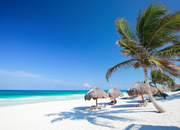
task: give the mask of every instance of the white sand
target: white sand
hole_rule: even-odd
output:
[[[0,130],[86,130],[108,130],[112,129],[125,130],[152,130],[156,129],[165,130],[180,129],[180,97],[177,92],[172,93],[168,93],[171,95],[165,99],[159,98],[157,102],[166,109],[166,113],[157,113],[151,102],[145,107],[135,107],[138,101],[141,101],[141,98],[134,99],[128,100],[130,99],[118,99],[118,103],[113,106],[108,106],[104,109],[88,113],[83,111],[86,108],[96,104],[94,100],[89,101],[85,101],[82,99],[78,100],[64,101],[58,101],[42,103],[21,105],[5,107],[0,107]],[[98,101],[99,105],[110,102],[110,99],[99,99]]]

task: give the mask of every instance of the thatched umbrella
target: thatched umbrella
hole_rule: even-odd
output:
[[[110,97],[114,99],[119,97],[123,97],[124,96],[122,92],[121,92],[117,89],[114,87],[112,87],[108,92],[109,97]]]
[[[163,88],[157,86],[158,91],[161,93],[165,91]]]
[[[136,82],[133,86],[133,87],[127,90],[128,95],[131,96],[137,95],[141,95],[143,102],[144,102],[143,94],[144,96],[144,94],[148,94],[147,89],[147,88],[146,84],[145,84],[141,82]],[[153,94],[158,92],[158,90],[154,87],[150,86],[151,92],[152,94],[153,92]]]
[[[100,98],[108,98],[109,97],[107,93],[101,89],[95,86],[96,87],[94,87],[86,94],[84,98],[86,99],[84,100],[91,100],[92,97],[94,100],[96,100],[96,106],[98,106],[97,99]]]

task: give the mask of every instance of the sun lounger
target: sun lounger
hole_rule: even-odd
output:
[[[97,108],[100,109],[101,109],[106,107],[105,103],[104,105],[103,103],[102,105]]]
[[[128,99],[128,97],[123,97],[120,99]]]
[[[117,103],[117,100],[113,101],[112,100],[109,104],[109,105],[113,105]]]
[[[147,99],[144,103],[140,103],[137,105],[135,106],[138,107],[146,107],[148,103],[148,101]]]
[[[105,108],[107,106],[104,104],[100,105],[102,106],[97,107],[97,106],[85,109],[84,111],[87,112],[91,112],[96,110],[99,109]]]

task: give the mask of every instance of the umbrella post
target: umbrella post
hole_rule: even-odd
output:
[[[96,97],[96,106],[98,106],[97,99]]]
[[[141,95],[143,102],[144,104],[144,100],[143,95]]]

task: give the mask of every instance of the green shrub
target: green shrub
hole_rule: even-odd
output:
[[[171,92],[180,91],[180,88],[176,88],[171,91]]]
[[[164,100],[166,96],[170,96],[165,93],[160,93],[161,97],[164,97]],[[153,95],[154,98],[159,97],[160,97],[158,93],[154,94]]]

